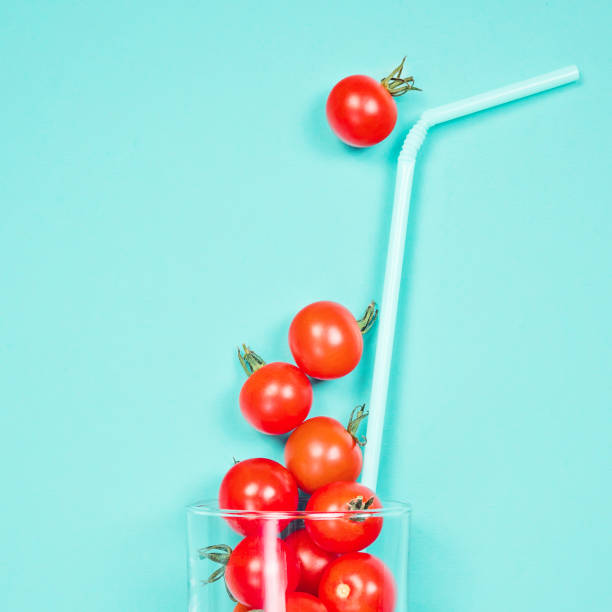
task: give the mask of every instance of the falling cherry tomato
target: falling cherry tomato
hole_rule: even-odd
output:
[[[379,535],[383,525],[383,519],[370,511],[381,509],[382,506],[377,496],[366,486],[353,482],[335,482],[318,489],[311,497],[306,507],[307,511],[324,513],[331,512],[345,512],[339,518],[306,518],[306,528],[311,538],[317,545],[325,550],[336,553],[343,553],[354,552],[361,550],[373,543]],[[364,514],[358,514],[360,510],[365,510]]]
[[[315,544],[304,528],[300,528],[286,537],[285,543],[294,550],[300,563],[300,579],[296,590],[317,595],[321,577],[325,569],[337,556],[335,553],[331,553],[322,549]]]
[[[264,458],[256,458],[238,462],[229,470],[223,479],[219,492],[219,506],[225,510],[262,511],[284,511],[291,512],[297,509],[299,495],[297,485],[293,476],[285,467],[274,461]],[[261,534],[263,527],[263,521],[255,518],[240,518],[226,517],[227,521],[233,529],[244,535]],[[290,519],[278,521],[278,530],[283,530],[290,521]]]
[[[288,595],[286,601],[286,612],[328,612],[324,604],[316,597],[311,594],[297,591]]]
[[[405,59],[388,77],[379,81],[369,76],[357,75],[346,77],[336,84],[329,95],[326,106],[327,119],[333,131],[343,142],[356,147],[366,147],[379,143],[391,133],[397,121],[397,107],[393,98],[401,95],[410,90],[419,90],[414,85],[414,77],[401,77]]]
[[[289,343],[292,354],[299,368],[308,375],[318,379],[332,379],[341,377],[352,371],[360,361],[363,350],[363,340],[362,335],[370,329],[377,315],[377,311],[374,302],[369,306],[363,318],[357,321],[348,309],[340,304],[330,301],[321,301],[310,304],[297,313],[289,328]]]
[[[370,554],[357,552],[343,555],[329,565],[322,578],[319,591],[319,597],[329,612],[393,612],[396,600],[396,587],[394,578],[388,567],[379,559]]]
[[[365,406],[359,406],[353,412],[346,428],[338,421],[332,418],[323,416],[311,418],[303,423],[291,434],[286,443],[284,452],[286,465],[297,481],[299,488],[310,494],[324,485],[337,481],[355,481],[359,476],[363,462],[361,446],[363,442],[358,439],[356,433],[360,423],[368,415]]]
[[[243,356],[239,349],[238,355],[248,377],[241,389],[239,397],[239,403],[243,416],[254,428],[263,433],[276,435],[286,433],[294,429],[306,419],[310,410],[313,397],[312,386],[307,376],[294,365],[280,362],[265,364],[262,359],[245,345]]]
[[[264,538],[256,536],[248,536],[241,541],[231,553],[225,569],[225,579],[227,587],[236,600],[252,608],[261,609],[264,605],[266,596],[265,587],[265,575],[274,575],[278,577],[283,592],[291,592],[295,590],[299,579],[299,563],[293,550],[280,539],[276,539],[273,547],[272,556],[266,554],[268,550],[265,545]]]

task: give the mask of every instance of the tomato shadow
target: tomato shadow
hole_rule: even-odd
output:
[[[314,387],[324,384],[329,381],[309,377],[311,384]]]

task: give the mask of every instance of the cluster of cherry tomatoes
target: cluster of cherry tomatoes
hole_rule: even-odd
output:
[[[383,526],[383,517],[373,511],[383,507],[373,491],[356,481],[361,471],[363,441],[358,438],[357,429],[368,413],[363,405],[354,409],[347,427],[331,417],[308,418],[314,392],[309,378],[332,379],[347,375],[359,363],[363,350],[363,335],[374,322],[377,312],[373,303],[359,322],[343,305],[326,301],[311,304],[300,311],[292,321],[289,332],[289,345],[297,366],[281,362],[267,364],[245,346],[238,356],[249,377],[241,389],[239,403],[243,415],[254,428],[268,434],[290,433],[285,446],[285,466],[266,458],[255,458],[236,462],[223,478],[219,492],[219,507],[241,514],[228,513],[227,523],[244,538],[232,549],[225,545],[208,546],[200,551],[200,556],[221,564],[208,581],[224,578],[228,592],[238,602],[234,612],[263,609],[265,597],[265,577],[271,573],[279,578],[285,593],[287,612],[393,612],[395,600],[395,586],[392,574],[381,560],[363,550],[376,540]],[[310,496],[306,504],[303,524],[292,523],[292,514],[299,509],[299,489]],[[286,530],[287,535],[270,540],[270,521],[258,517],[258,512],[280,512],[279,519],[272,524],[278,535]]]

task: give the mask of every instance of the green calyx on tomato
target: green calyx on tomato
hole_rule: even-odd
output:
[[[366,333],[370,330],[377,318],[379,312],[375,302],[373,300],[368,306],[362,318],[356,321],[362,334]]]
[[[411,90],[422,91],[420,88],[414,86],[414,76],[406,77],[402,77],[401,73],[403,69],[406,58],[405,56],[401,63],[386,77],[381,80],[381,83],[391,96],[398,97]]]
[[[372,496],[364,502],[364,497],[360,495],[355,498],[349,501],[347,504],[349,511],[358,511],[367,510],[371,507],[375,500],[374,496]],[[365,521],[367,517],[363,515],[357,515],[359,516],[350,517],[349,520],[356,522],[361,522]]]
[[[207,559],[222,566],[218,568],[206,579],[201,582],[204,584],[211,584],[219,580],[224,577],[226,567],[232,554],[232,549],[229,545],[220,544],[218,545],[214,545],[199,549],[198,553],[201,560]]]
[[[244,356],[242,353],[240,348],[237,349],[239,360],[247,376],[251,376],[256,371],[263,367],[267,363],[258,355],[253,351],[251,351],[247,345],[243,343]]]
[[[369,412],[364,403],[355,407],[352,412],[346,429],[358,445],[362,448],[366,445],[367,439],[365,435],[360,438],[358,437],[357,433],[362,421],[368,418]]]
[[[220,565],[206,580],[202,580],[202,584],[206,585],[214,583],[225,577],[226,566],[229,562],[232,553],[232,549],[230,546],[223,544],[218,544],[199,549],[198,553],[200,560],[208,559],[209,560]],[[225,585],[227,593],[231,600],[235,602],[237,601],[230,591],[226,582]]]

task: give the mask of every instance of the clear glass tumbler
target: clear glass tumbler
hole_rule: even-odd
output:
[[[249,610],[262,610],[266,612],[293,612],[297,610],[308,612],[341,612],[345,610],[369,612],[408,612],[408,573],[410,508],[408,504],[382,500],[383,509],[364,509],[341,512],[250,512],[222,510],[214,500],[195,503],[187,508],[188,538],[189,612],[245,612]],[[362,542],[375,538],[366,548],[359,548]],[[351,552],[338,552],[333,548],[352,548]]]

